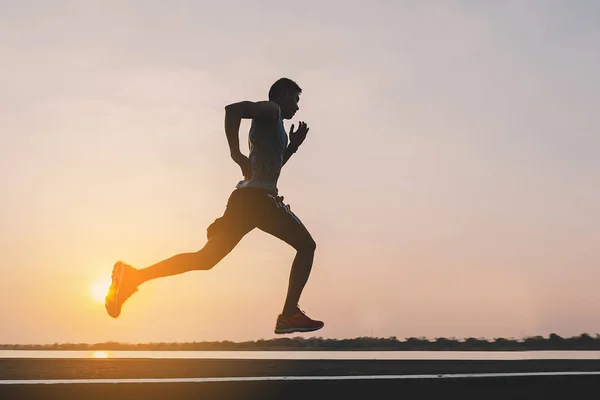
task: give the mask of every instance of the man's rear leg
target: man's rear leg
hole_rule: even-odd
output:
[[[232,231],[223,230],[213,234],[209,234],[209,238],[203,248],[196,252],[182,253],[176,255],[143,269],[136,269],[131,266],[119,261],[114,266],[111,286],[105,300],[105,304],[108,314],[115,318],[120,315],[123,303],[134,293],[138,290],[138,286],[147,281],[158,278],[176,275],[195,270],[210,270],[228,254],[251,229],[242,230]]]
[[[219,263],[222,259],[232,251],[246,233],[247,232],[234,234],[226,232],[221,232],[211,237],[206,243],[203,248],[196,252],[181,253],[143,269],[137,270],[136,277],[136,284],[139,285],[153,279],[176,275],[195,270],[209,270]]]

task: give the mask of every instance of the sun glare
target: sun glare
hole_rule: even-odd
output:
[[[107,294],[111,284],[111,278],[103,278],[105,279],[100,279],[92,283],[89,290],[89,295],[96,303],[100,304],[104,304],[105,298]]]
[[[92,355],[92,358],[108,358],[108,353],[105,351],[94,351]]]

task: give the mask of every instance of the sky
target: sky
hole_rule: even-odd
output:
[[[232,102],[265,100],[271,83],[283,76],[294,79],[303,89],[299,112],[285,126],[305,120],[311,129],[305,142],[283,170],[278,189],[318,242],[313,269],[299,305],[309,316],[325,321],[323,330],[303,335],[338,339],[366,336],[485,338],[591,334],[600,333],[600,156],[600,24],[600,3],[589,1],[351,1],[255,2],[142,1],[0,1],[0,278],[0,343],[213,341],[270,339],[284,300],[294,249],[256,229],[211,271],[195,271],[146,283],[127,302],[119,319],[111,319],[96,298],[117,259],[141,269],[178,253],[196,251],[206,243],[206,227],[223,212],[229,194],[242,177],[238,166],[231,160],[224,130],[224,107]],[[241,151],[247,153],[248,120],[240,128]]]

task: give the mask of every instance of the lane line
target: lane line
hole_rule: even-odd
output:
[[[318,381],[363,380],[384,380],[437,379],[460,379],[514,377],[566,376],[581,376],[600,375],[600,371],[558,371],[556,372],[492,373],[473,373],[439,374],[387,375],[367,375],[345,376],[271,376],[249,377],[214,377],[192,378],[147,378],[99,379],[54,379],[40,380],[36,379],[26,380],[0,380],[0,385],[37,385],[60,384],[109,384],[132,383],[197,383],[220,382],[244,382],[267,381],[305,381],[309,380]]]

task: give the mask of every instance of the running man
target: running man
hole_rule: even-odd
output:
[[[281,78],[272,85],[268,95],[270,100],[256,102],[244,101],[225,106],[225,131],[232,159],[240,166],[244,179],[238,183],[229,198],[224,213],[207,228],[207,241],[203,248],[196,252],[178,254],[146,268],[137,269],[120,261],[115,262],[112,273],[112,283],[105,300],[106,311],[115,319],[120,315],[123,304],[143,283],[153,279],[175,275],[190,271],[211,269],[230,253],[245,235],[256,227],[284,241],[294,248],[297,252],[292,264],[287,295],[282,311],[276,321],[275,334],[315,331],[323,327],[325,323],[309,318],[298,306],[301,294],[311,272],[316,244],[308,230],[279,195],[277,184],[282,168],[304,141],[309,130],[305,122],[300,122],[295,132],[293,124],[288,135],[284,129],[283,120],[292,118],[299,109],[298,104],[302,90],[295,82],[287,78]],[[249,157],[242,154],[239,145],[239,129],[242,119],[252,119],[249,135]]]

